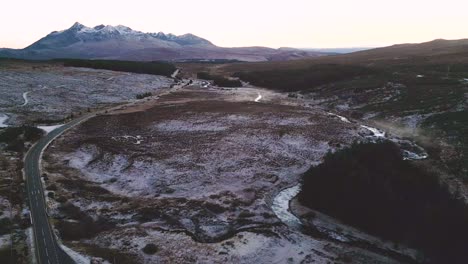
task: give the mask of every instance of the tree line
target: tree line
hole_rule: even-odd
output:
[[[64,66],[69,67],[81,67],[97,69],[103,69],[115,71],[137,73],[146,74],[161,75],[171,77],[171,75],[177,68],[172,64],[164,62],[155,62],[157,61],[149,62],[130,61],[108,60],[93,60],[71,59],[61,59],[57,61],[63,62]]]
[[[398,146],[391,142],[355,144],[348,148],[326,156],[323,163],[308,170],[303,176],[303,188],[299,195],[300,203],[334,217],[346,223],[359,228],[367,232],[392,241],[420,249],[428,258],[428,263],[468,263],[468,252],[466,248],[468,240],[468,207],[458,193],[452,193],[446,184],[441,183],[437,174],[427,171],[409,161],[403,160],[401,152]]]

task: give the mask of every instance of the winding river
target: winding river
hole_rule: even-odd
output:
[[[291,212],[289,208],[289,204],[292,199],[297,196],[301,189],[301,184],[298,184],[291,187],[284,189],[278,193],[274,199],[271,207],[273,211],[276,215],[282,222],[290,227],[295,229],[299,229],[302,225],[301,221],[293,214]]]

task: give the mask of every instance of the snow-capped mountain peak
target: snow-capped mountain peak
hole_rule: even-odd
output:
[[[190,33],[182,35],[167,34],[162,32],[148,33],[138,31],[123,25],[99,25],[90,27],[77,22],[65,30],[52,32],[24,49],[15,50],[11,49],[0,50],[0,57],[35,59],[71,58],[98,59],[143,60],[147,61],[160,60],[175,60],[222,59],[250,61],[281,60],[292,58],[315,56],[314,54],[297,54],[293,52],[277,51],[273,49],[260,47],[234,48],[227,48],[217,47],[209,41]]]
[[[68,29],[70,30],[74,30],[72,29],[79,30],[85,27],[84,25],[78,22],[76,22],[72,25],[73,26]]]
[[[132,28],[122,25],[113,26],[111,25],[98,25],[94,27],[88,27],[76,21],[69,29],[53,32],[44,38],[31,45],[26,49],[53,49],[66,47],[74,44],[83,42],[87,43],[109,41],[129,41],[134,43],[137,42],[146,42],[140,45],[150,45],[149,48],[157,46],[162,47],[169,47],[186,46],[201,45],[214,46],[212,43],[205,39],[196,36],[192,34],[187,34],[179,36],[171,34],[166,34],[162,32],[156,33],[145,33],[131,29]]]

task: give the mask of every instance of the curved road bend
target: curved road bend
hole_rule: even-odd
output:
[[[31,218],[33,229],[35,250],[36,258],[39,264],[70,264],[74,263],[71,257],[64,252],[59,246],[48,219],[47,211],[47,206],[45,201],[43,188],[41,180],[40,162],[42,151],[58,136],[68,129],[93,116],[94,115],[88,115],[76,119],[50,132],[38,141],[34,146],[30,148],[25,157],[24,162],[24,170],[26,179],[27,193],[30,206]]]

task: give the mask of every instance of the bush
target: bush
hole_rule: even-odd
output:
[[[42,130],[35,127],[27,126],[23,126],[21,127],[10,127],[3,129],[0,133],[0,142],[8,144],[7,145],[6,149],[12,151],[20,152],[24,151],[24,142],[34,142],[40,139],[43,134]]]
[[[0,221],[0,235],[2,235],[7,234],[11,232],[13,227],[13,224],[9,218],[1,218]]]
[[[139,94],[136,95],[136,99],[141,99],[152,96],[152,93],[150,92],[147,92]]]
[[[157,251],[158,253],[158,248],[155,244],[151,243],[149,244],[147,244],[142,250],[145,254],[152,255],[156,253]]]
[[[463,201],[451,193],[446,186],[440,183],[437,175],[428,173],[410,162],[403,160],[400,150],[393,142],[384,142],[376,144],[371,143],[363,144],[355,144],[351,147],[326,156],[323,163],[307,171],[303,176],[303,188],[299,195],[300,203],[335,217],[349,224],[381,237],[406,244],[420,249],[428,255],[436,263],[443,261],[447,263],[468,263],[468,253],[466,249],[468,234],[468,208]]]

